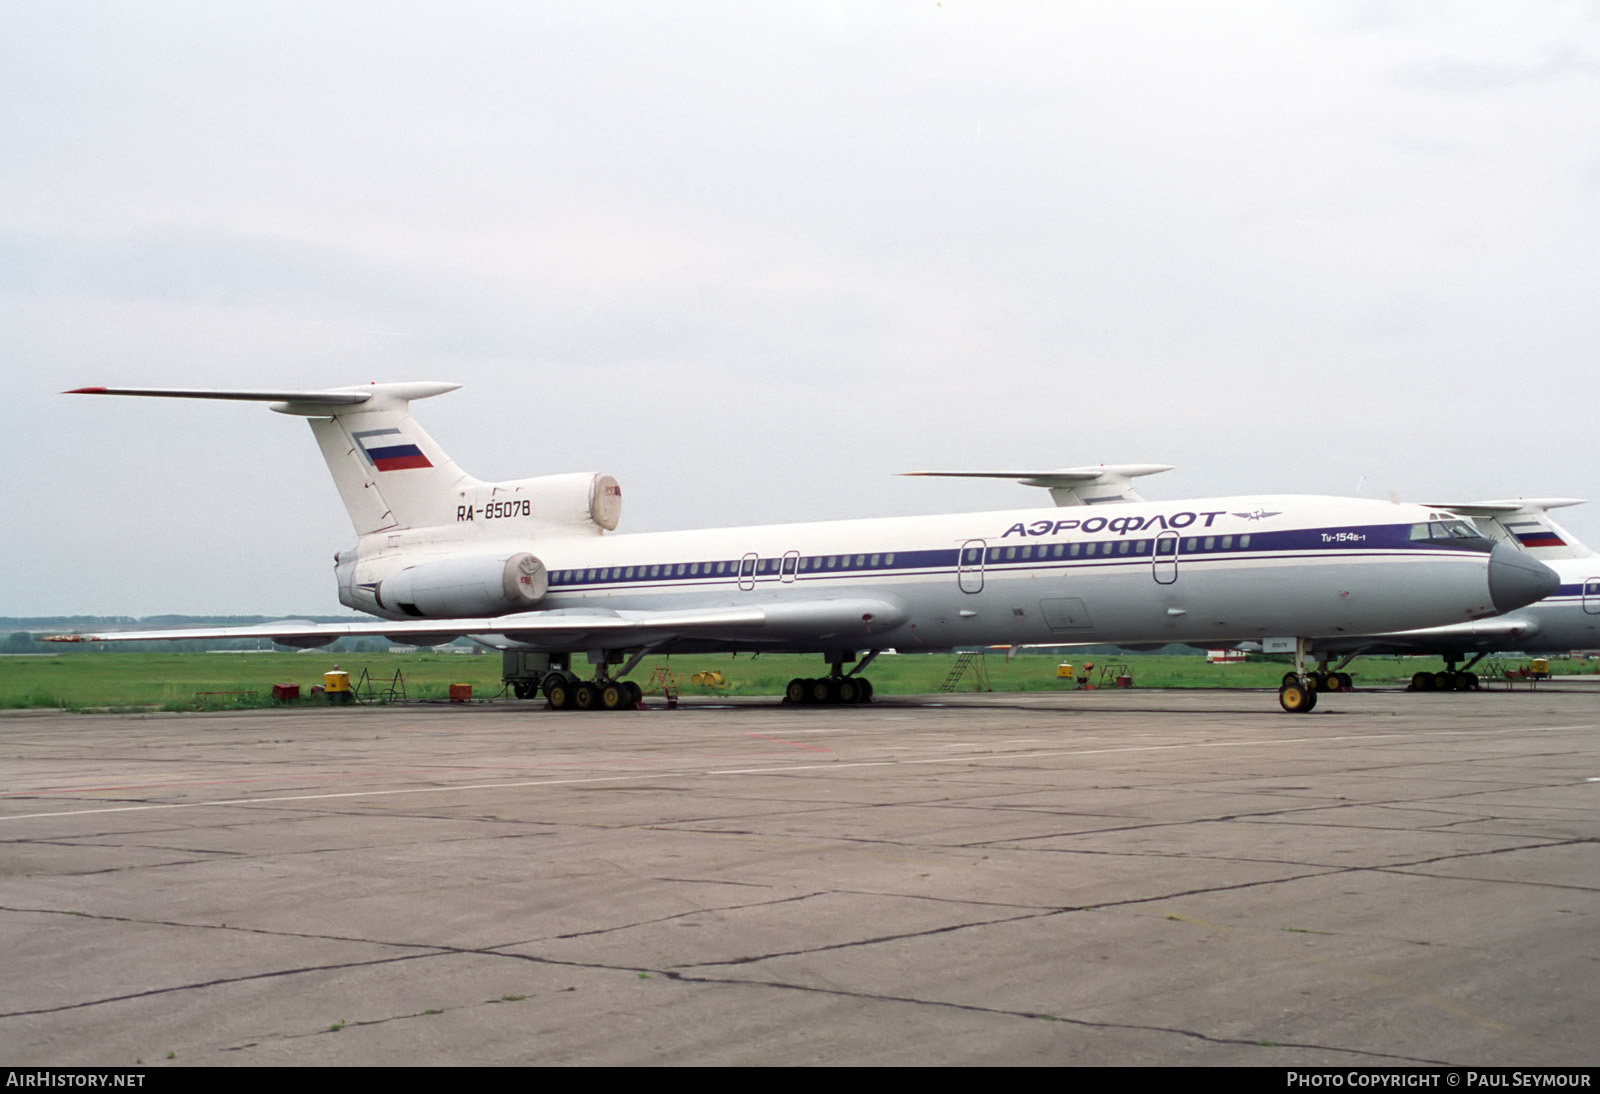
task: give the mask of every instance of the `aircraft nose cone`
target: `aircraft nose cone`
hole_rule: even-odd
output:
[[[1499,543],[1493,549],[1490,556],[1488,583],[1493,604],[1502,613],[1527,605],[1557,592],[1560,586],[1559,577],[1554,571],[1523,552],[1505,543]]]

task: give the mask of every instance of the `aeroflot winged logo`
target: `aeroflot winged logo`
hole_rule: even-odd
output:
[[[419,468],[429,468],[433,466],[427,457],[417,446],[406,439],[397,428],[353,432],[352,436],[375,469],[381,472]]]

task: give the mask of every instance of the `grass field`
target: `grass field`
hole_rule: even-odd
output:
[[[469,683],[478,699],[502,693],[500,655],[488,651],[481,656],[414,652],[402,654],[254,653],[130,653],[75,651],[57,655],[0,657],[0,708],[208,710],[269,705],[273,684],[298,684],[307,703],[312,685],[337,663],[356,683],[365,672],[377,691],[387,691],[398,671],[409,699],[443,699],[452,683]],[[778,696],[791,678],[825,675],[825,666],[817,656],[703,656],[646,659],[630,676],[648,690],[658,665],[671,668],[684,695]],[[1065,658],[1081,670],[1085,660],[1094,662],[1093,679],[1099,684],[1105,667],[1125,665],[1138,688],[1275,688],[1287,666],[1270,660],[1214,666],[1198,655]],[[866,673],[881,694],[928,694],[939,690],[955,661],[954,655],[888,655],[878,658]],[[1008,662],[1000,652],[982,658],[989,687],[996,691],[1069,690],[1074,684],[1055,675],[1061,656],[1019,655]],[[1427,658],[1363,658],[1353,665],[1357,686],[1395,686],[1419,670],[1438,671],[1443,662]],[[1552,673],[1596,672],[1600,662],[1551,660]],[[692,674],[715,670],[723,675],[722,687],[692,684]],[[981,688],[976,674],[968,670],[954,690],[970,692]],[[1508,665],[1526,664],[1521,658],[1505,660]]]

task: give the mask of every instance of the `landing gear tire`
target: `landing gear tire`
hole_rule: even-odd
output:
[[[530,699],[536,695],[538,690],[538,684],[518,681],[512,683],[511,688],[515,697],[520,700]]]
[[[859,701],[863,703],[868,703],[872,702],[874,694],[874,689],[870,679],[863,677],[857,678],[862,691]]]
[[[586,711],[596,709],[601,706],[600,688],[592,682],[585,681],[579,683],[574,690],[573,699],[573,704],[577,709]]]
[[[572,681],[562,673],[549,673],[543,681],[543,692],[552,709],[560,711],[572,709],[574,704],[574,687]]]
[[[862,701],[863,697],[859,681],[850,677],[838,678],[836,683],[838,702],[852,704]]]
[[[1411,691],[1430,691],[1435,689],[1434,674],[1426,671],[1421,671],[1414,673],[1411,682]]]
[[[795,678],[789,682],[785,690],[785,700],[792,704],[803,704],[811,701],[810,688],[812,681],[801,678]]]
[[[643,690],[640,684],[633,681],[627,681],[624,686],[628,689],[630,705],[635,708],[639,707],[643,702]]]
[[[1306,713],[1315,707],[1317,700],[1317,693],[1314,687],[1310,687],[1298,682],[1284,683],[1279,690],[1280,704],[1283,710],[1290,713]]]
[[[838,701],[838,692],[836,682],[833,678],[818,678],[808,682],[811,701],[819,703],[833,703]]]
[[[1475,691],[1480,689],[1480,680],[1477,674],[1466,670],[1459,675],[1462,682],[1461,690],[1470,690]]]
[[[619,681],[611,681],[599,686],[599,706],[608,711],[616,711],[626,709],[630,706],[631,697],[627,685]]]
[[[1353,691],[1353,677],[1349,674],[1344,672],[1330,673],[1330,680],[1336,680],[1337,686],[1334,690],[1341,692],[1346,692]]]
[[[1281,679],[1280,686],[1286,686],[1292,684],[1298,684],[1300,681],[1299,675],[1293,671],[1284,673]]]

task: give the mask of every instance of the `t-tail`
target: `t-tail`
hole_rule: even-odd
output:
[[[307,418],[358,536],[426,528],[471,526],[483,531],[483,538],[506,538],[495,533],[502,528],[519,536],[598,535],[615,528],[620,517],[621,489],[611,476],[593,473],[554,475],[487,483],[465,473],[409,413],[410,402],[456,390],[459,383],[406,382],[307,391],[180,389],[86,387],[68,393],[267,402],[276,412]]]
[[[1509,543],[1543,561],[1594,557],[1595,552],[1549,516],[1549,510],[1584,503],[1580,498],[1530,498],[1444,504],[1438,506],[1472,518],[1479,528],[1492,540]]]
[[[465,473],[409,414],[410,401],[455,391],[454,383],[410,382],[307,391],[110,388],[80,388],[69,393],[267,402],[274,411],[307,419],[359,538],[355,547],[335,554],[335,574],[341,602],[354,609],[394,619],[493,616],[535,608],[548,590],[548,575],[536,551],[548,540],[600,536],[618,525],[622,491],[612,476],[589,472],[486,483]]]

